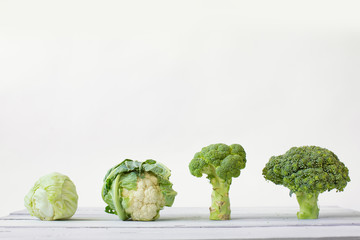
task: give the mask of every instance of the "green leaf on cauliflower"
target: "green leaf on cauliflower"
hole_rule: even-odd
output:
[[[120,180],[120,187],[125,188],[129,190],[135,190],[137,187],[137,180],[138,176],[135,172],[132,172],[128,173],[121,175]]]

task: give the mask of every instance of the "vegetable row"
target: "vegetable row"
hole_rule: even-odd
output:
[[[299,206],[297,214],[297,219],[317,219],[319,215],[318,198],[319,194],[330,190],[343,191],[350,179],[348,168],[338,158],[334,153],[327,149],[316,146],[304,146],[292,148],[282,155],[271,157],[262,170],[262,174],[265,179],[278,185],[282,185],[290,190],[290,196],[295,193]],[[147,160],[143,162],[126,159],[110,169],[105,175],[102,191],[102,198],[106,204],[105,213],[116,214],[121,220],[148,221],[157,220],[160,216],[160,210],[173,205],[177,192],[172,188],[173,184],[169,180],[171,172],[165,165],[154,160]],[[190,173],[197,178],[206,175],[212,187],[210,213],[209,220],[230,220],[231,212],[229,196],[229,191],[233,178],[239,177],[242,169],[246,166],[246,154],[244,148],[238,144],[227,145],[220,142],[203,148],[195,154],[189,165]],[[74,183],[66,176],[56,172],[43,176],[38,180],[25,197],[25,205],[31,215],[43,220],[70,219],[77,210],[78,197]]]

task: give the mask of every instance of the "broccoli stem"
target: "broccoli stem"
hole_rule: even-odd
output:
[[[230,184],[229,183],[217,177],[213,177],[210,181],[213,187],[213,191],[211,196],[212,198],[212,204],[210,208],[210,220],[229,220],[230,218],[230,212],[231,214],[230,205],[229,192]]]
[[[311,193],[297,192],[296,195],[300,208],[300,210],[297,214],[298,219],[317,219],[319,215],[319,209],[317,204],[318,198],[319,193],[315,192],[316,193]]]

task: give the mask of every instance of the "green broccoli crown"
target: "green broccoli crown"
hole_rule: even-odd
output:
[[[291,192],[321,193],[325,191],[329,191],[333,189],[337,189],[337,191],[343,191],[349,181],[350,181],[348,168],[342,163],[334,153],[327,149],[315,146],[305,146],[301,147],[294,147],[287,151],[285,154],[271,157],[263,170],[263,174],[264,178],[278,185],[282,185],[290,189]]]
[[[202,177],[203,174],[207,174],[209,179],[210,178],[217,176],[225,180],[230,180],[234,177],[239,177],[241,169],[245,168],[246,162],[246,154],[242,146],[238,144],[233,144],[229,146],[225,144],[220,143],[218,144],[213,144],[203,148],[200,152],[196,153],[189,165],[189,167],[191,174],[197,177]]]

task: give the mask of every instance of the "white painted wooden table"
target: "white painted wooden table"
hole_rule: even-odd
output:
[[[208,221],[208,208],[167,208],[162,210],[160,220],[148,222],[122,221],[118,220],[116,215],[111,215],[104,212],[102,208],[79,208],[76,214],[70,220],[58,221],[41,221],[31,216],[24,210],[12,213],[8,216],[0,218],[0,239],[7,239],[360,239],[360,212],[336,207],[327,207],[321,206],[320,218],[316,220],[297,220],[296,216],[297,208],[232,208],[232,220],[226,221]]]

